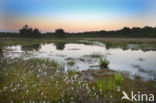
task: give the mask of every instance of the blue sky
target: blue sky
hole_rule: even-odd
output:
[[[1,14],[0,18],[3,22],[4,23],[0,23],[0,30],[7,31],[16,31],[25,24],[27,24],[33,27],[38,27],[42,31],[44,32],[49,31],[53,31],[57,28],[64,28],[66,31],[71,32],[78,32],[85,31],[107,29],[105,30],[119,29],[125,26],[142,26],[140,27],[147,25],[152,26],[156,26],[156,21],[155,23],[154,17],[156,17],[154,13],[156,13],[155,11],[156,4],[154,0],[2,0],[1,2],[0,0],[1,5],[0,6],[0,14]]]

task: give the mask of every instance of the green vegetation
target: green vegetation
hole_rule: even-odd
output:
[[[122,84],[124,79],[121,75],[120,78],[118,78],[119,74],[116,74],[112,75],[110,77],[106,77],[96,81],[96,84],[100,93],[101,96],[107,95],[105,94],[112,96],[109,98],[121,98],[122,97],[122,93],[121,93],[123,85],[124,84]]]
[[[101,80],[96,81],[98,87],[101,92],[106,92],[111,91],[116,92],[117,83],[116,85],[116,83],[112,77],[108,78],[104,79],[106,78],[104,78]]]
[[[107,59],[100,58],[100,67],[103,68],[108,68],[109,62]]]
[[[12,102],[48,102],[63,102],[67,103],[72,101],[79,102],[87,103],[91,101],[95,103],[100,102],[112,102],[110,101],[120,102],[121,100],[122,94],[122,90],[124,90],[128,92],[128,93],[132,90],[137,91],[139,90],[140,92],[147,93],[149,92],[155,94],[156,90],[155,86],[153,81],[143,81],[137,78],[133,80],[132,80],[121,74],[116,73],[107,69],[95,70],[91,70],[79,72],[74,69],[70,69],[67,71],[64,70],[64,64],[53,60],[45,59],[41,59],[35,58],[24,60],[26,59],[20,58],[13,59],[15,60],[8,59],[5,66],[3,64],[3,68],[1,70],[0,81],[1,79],[0,88],[0,101],[1,103]],[[93,79],[91,80],[88,78],[92,77]]]
[[[114,76],[114,80],[116,84],[121,85],[123,84],[123,76],[120,74],[115,74]]]

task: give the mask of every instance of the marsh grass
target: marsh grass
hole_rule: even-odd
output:
[[[75,39],[70,39],[70,42],[69,41],[68,39],[50,39],[46,38],[42,39],[37,38],[39,39],[31,38],[2,38],[4,39],[0,39],[1,43],[3,43],[3,46],[7,46],[18,45],[28,45],[39,44],[43,43],[41,44],[52,43],[65,43],[76,42],[76,41],[79,42],[79,40]]]
[[[122,90],[124,90],[128,92],[128,94],[131,90],[138,91],[138,90],[144,93],[148,93],[149,92],[154,94],[156,90],[153,81],[140,81],[142,80],[135,78],[137,79],[132,80],[122,75],[107,69],[83,71],[79,72],[74,69],[71,69],[67,71],[64,70],[64,64],[53,60],[47,59],[41,59],[35,58],[24,60],[26,59],[21,58],[17,58],[13,60],[7,60],[7,65],[2,69],[0,79],[1,77],[0,90],[0,103],[8,103],[12,101],[15,103],[28,102],[36,102],[34,103],[43,102],[50,102],[54,103],[59,102],[63,103],[76,102],[81,102],[86,103],[91,102],[95,103],[108,102],[119,103],[121,100],[122,94]],[[92,79],[89,78],[92,77]]]
[[[105,59],[101,58],[100,59],[100,67],[103,68],[108,68],[109,62],[108,60],[104,58]]]
[[[114,76],[115,83],[119,85],[122,85],[123,84],[123,80],[124,78],[121,74],[117,74],[117,72]]]

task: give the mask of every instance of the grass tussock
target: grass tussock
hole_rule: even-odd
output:
[[[100,58],[100,67],[103,68],[108,68],[109,62],[107,59]]]

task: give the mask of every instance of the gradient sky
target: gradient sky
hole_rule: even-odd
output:
[[[26,24],[34,28],[35,27],[39,28],[42,32],[52,32],[56,29],[59,28],[63,28],[65,31],[70,32],[97,31],[95,30],[115,30],[123,28],[124,26],[133,27],[139,26],[140,27],[147,26],[145,25],[152,26],[156,26],[156,1],[154,0],[1,0],[0,3],[0,31],[3,31],[16,32]]]

